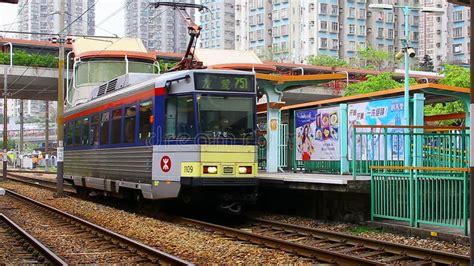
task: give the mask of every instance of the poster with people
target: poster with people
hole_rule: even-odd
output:
[[[353,133],[353,125],[402,125],[404,114],[404,106],[403,97],[394,98],[351,104],[348,105],[348,120],[349,124],[348,129],[348,156],[350,161],[353,156],[352,147],[353,149],[353,141],[356,141],[356,156],[357,160],[384,160],[386,154],[389,160],[403,160],[404,152],[404,141],[402,135],[398,135],[386,137],[377,133],[382,133],[384,129],[378,128],[367,129],[363,128],[357,129],[357,132],[369,132],[374,134],[360,135],[354,140]],[[388,133],[392,132],[397,133],[403,133],[403,129],[393,129],[387,129]],[[388,147],[389,150],[386,152],[384,147]]]
[[[300,111],[296,112],[296,128],[297,150],[297,160],[310,161],[308,160],[321,161],[340,160],[339,125],[339,107],[332,107],[321,109]]]

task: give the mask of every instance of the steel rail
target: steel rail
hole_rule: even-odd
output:
[[[35,249],[32,253],[36,251],[40,253],[40,255],[44,257],[48,263],[55,265],[67,265],[67,263],[45,246],[39,241],[10,219],[6,216],[0,212],[0,219],[8,226],[15,231],[17,235],[18,235],[23,239],[27,241],[29,245],[30,245]]]
[[[207,230],[211,230],[229,237],[272,248],[281,250],[302,256],[315,259],[319,261],[344,265],[377,265],[381,263],[363,258],[352,256],[318,248],[295,243],[281,239],[260,235],[237,229],[210,223],[188,218],[180,217],[171,217],[170,220],[182,224]]]
[[[56,191],[56,182],[54,181],[46,180],[38,178],[34,178],[16,174],[13,174],[9,172],[7,176],[9,180],[20,182],[37,187],[47,189],[52,191]],[[65,193],[75,194],[75,190],[70,186],[66,184],[65,185]]]
[[[192,265],[191,263],[174,256],[141,243],[122,235],[78,217],[62,211],[51,206],[47,205],[35,200],[9,190],[6,190],[6,194],[17,198],[25,201],[53,213],[75,222],[91,229],[105,236],[131,247],[139,252],[143,253],[156,258],[160,261],[160,264],[175,265]]]
[[[469,265],[469,257],[457,254],[439,251],[430,249],[411,246],[394,243],[386,241],[376,240],[342,233],[323,230],[302,226],[285,223],[263,219],[255,218],[248,218],[252,221],[269,226],[282,230],[286,230],[291,232],[300,233],[319,239],[326,239],[330,241],[339,242],[354,246],[361,246],[373,250],[382,250],[387,253],[402,255],[408,258],[414,258],[420,260],[425,260],[437,263],[451,265]]]

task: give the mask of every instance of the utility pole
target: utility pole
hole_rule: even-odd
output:
[[[3,103],[3,172],[2,176],[5,181],[7,178],[7,148],[8,150],[7,141],[8,141],[7,122],[8,122],[7,117],[8,113],[7,112],[7,90],[8,74],[9,70],[11,70],[13,62],[12,63],[13,57],[13,50],[12,43],[7,43],[2,46],[4,46],[9,45],[10,49],[10,65],[5,64],[4,69],[4,82]],[[5,51],[6,53],[6,48]]]
[[[64,111],[64,79],[63,75],[64,69],[64,47],[66,39],[64,30],[65,2],[64,0],[60,0],[59,23],[59,36],[58,40],[59,48],[58,76],[57,119],[57,144],[58,142],[57,151],[57,190],[56,197],[63,197],[63,184],[64,162],[64,149],[63,145],[64,129],[64,119],[63,115]]]
[[[49,151],[49,101],[45,101],[45,157],[44,155],[45,163],[45,170],[47,173],[48,169]]]
[[[23,137],[24,133],[24,101],[22,98],[20,101],[20,134],[19,149],[20,155],[23,151],[24,147],[24,141]],[[21,166],[20,167],[21,169]]]

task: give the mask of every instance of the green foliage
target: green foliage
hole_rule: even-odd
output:
[[[378,70],[382,69],[383,65],[387,63],[392,63],[392,56],[387,52],[380,50],[375,49],[370,46],[365,47],[361,47],[357,49],[357,54],[356,58],[358,63],[358,67],[365,69],[369,69]]]
[[[9,148],[7,148],[8,150],[16,148],[15,147],[15,141],[11,139],[10,138],[7,142],[7,146]],[[4,148],[3,147],[3,140],[0,140],[0,147]]]
[[[378,75],[368,75],[367,81],[360,82],[356,83],[353,83],[346,87],[344,91],[344,95],[347,96],[367,93],[386,90],[396,88],[400,88],[405,85],[394,80],[391,73],[385,72]],[[412,78],[410,81],[410,85],[416,84],[416,80]]]
[[[350,227],[346,230],[350,233],[357,235],[368,233],[379,233],[383,232],[379,229],[371,227],[363,226],[352,226],[354,227]]]
[[[427,104],[424,108],[424,116],[441,115],[448,114],[461,113],[465,112],[463,103],[460,101],[456,101],[454,102],[439,103],[428,105]],[[455,126],[460,125],[462,124],[462,120],[458,119],[452,119],[450,120],[439,121],[436,125],[443,126]]]
[[[308,58],[309,63],[312,65],[320,66],[335,67],[349,67],[349,65],[345,60],[327,55],[313,55]]]
[[[169,70],[178,64],[180,62],[173,62],[169,61],[159,60],[159,64],[161,72],[161,73],[165,72]]]
[[[13,57],[13,64],[16,65],[23,66],[42,67],[57,68],[58,60],[56,56],[50,55],[36,54],[32,55],[25,52],[21,50],[15,50]],[[9,64],[10,59],[9,57],[9,53],[0,52],[0,64]]]
[[[444,70],[440,73],[444,74],[444,78],[443,78],[438,82],[441,84],[466,88],[470,88],[470,69],[466,68],[460,66],[454,65],[445,64],[447,65],[444,65]]]

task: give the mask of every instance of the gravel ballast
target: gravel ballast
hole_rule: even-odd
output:
[[[465,245],[454,243],[450,243],[433,239],[426,239],[418,237],[411,237],[390,233],[380,231],[365,227],[361,227],[353,224],[337,223],[330,223],[307,218],[282,215],[266,214],[262,214],[257,217],[264,219],[303,226],[314,228],[322,230],[333,231],[351,234],[363,237],[396,243],[441,251],[469,256],[469,245]]]
[[[219,263],[232,264],[238,263],[249,264],[308,264],[308,259],[294,256],[279,250],[271,249],[230,239],[220,235],[180,225],[173,224],[156,219],[138,215],[99,204],[70,197],[60,198],[54,198],[51,191],[9,181],[1,183],[1,186],[37,200],[41,202],[85,219],[114,231],[181,258],[199,264]]]

